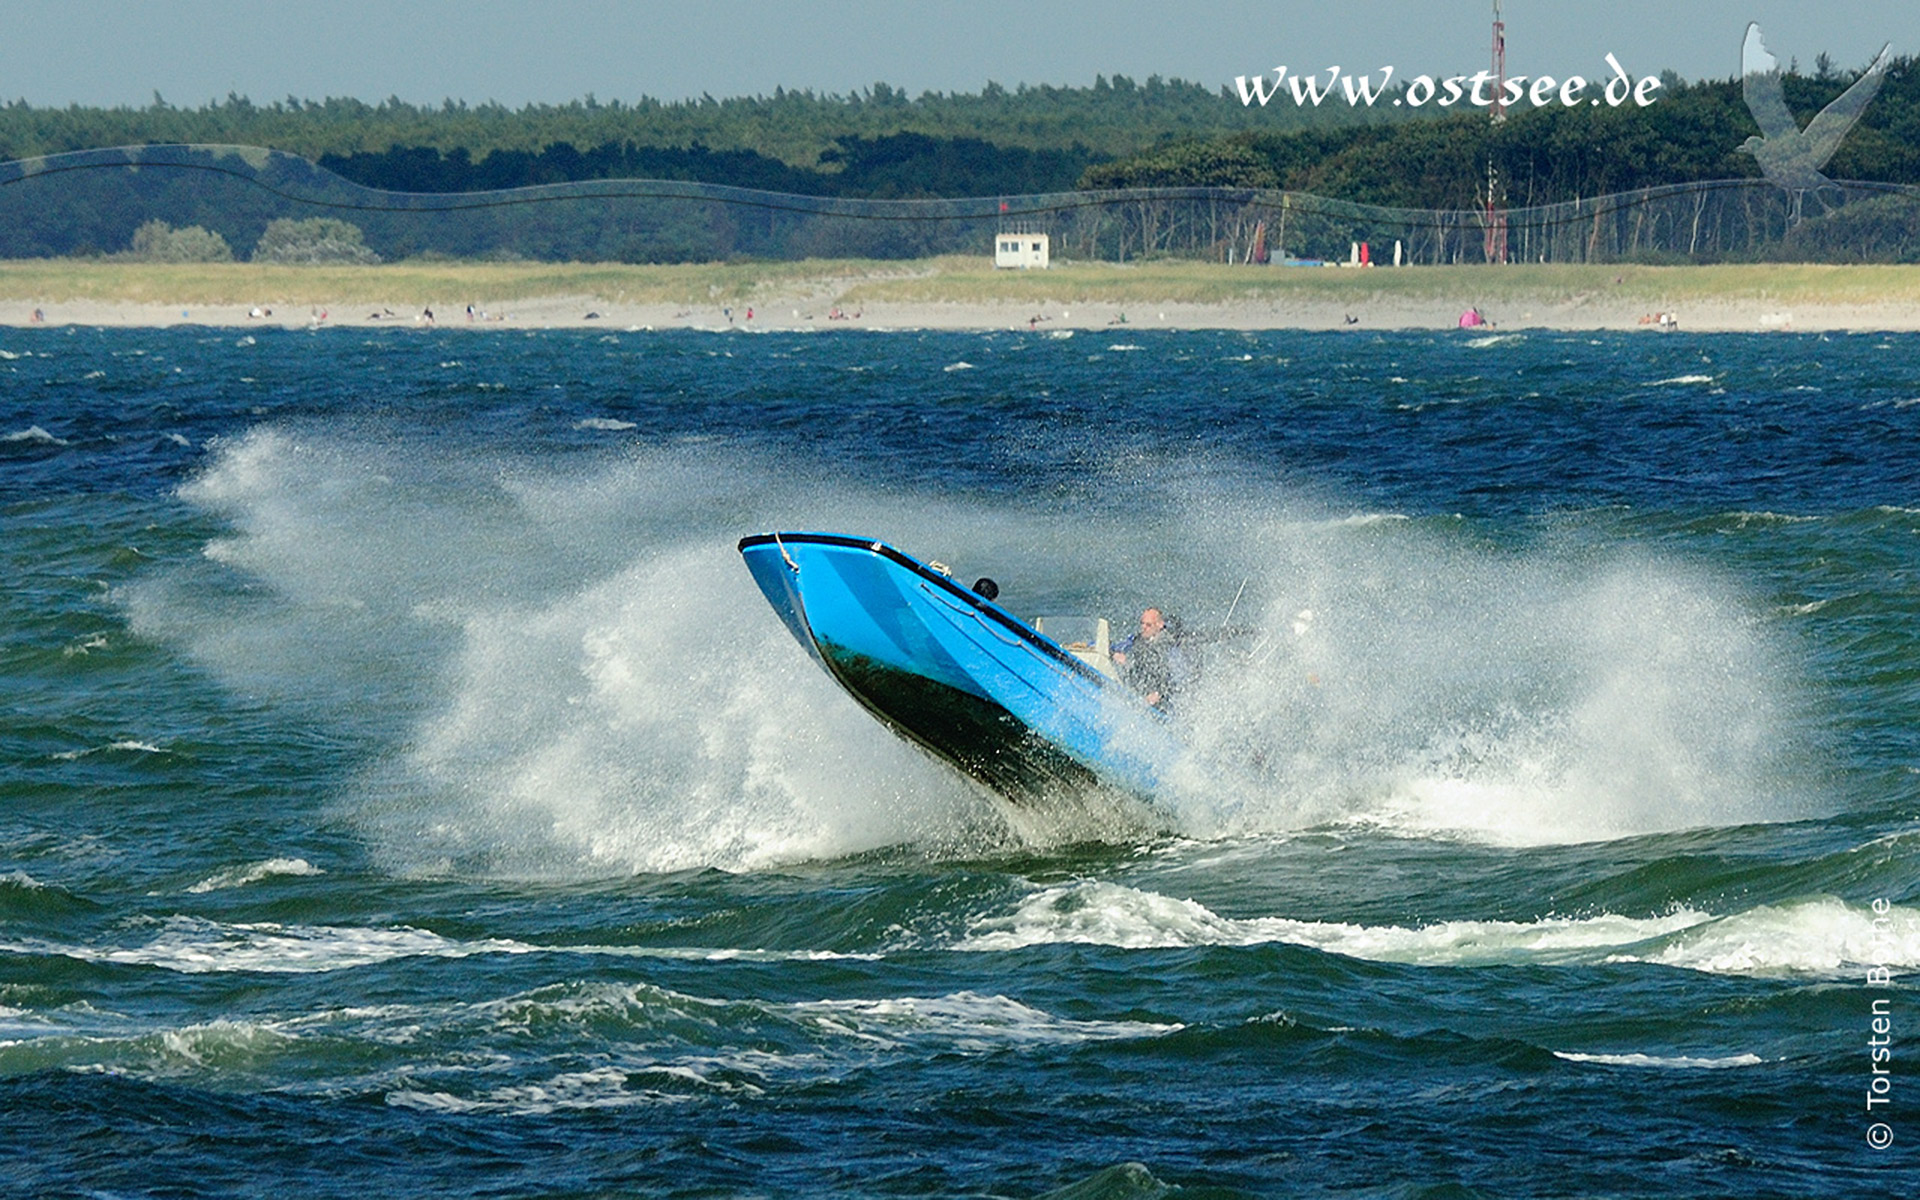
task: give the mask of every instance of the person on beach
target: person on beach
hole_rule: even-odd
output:
[[[1122,679],[1153,707],[1169,713],[1176,695],[1196,680],[1197,672],[1193,659],[1181,642],[1179,624],[1156,607],[1142,611],[1139,631],[1123,640],[1112,652],[1112,659],[1120,669]]]

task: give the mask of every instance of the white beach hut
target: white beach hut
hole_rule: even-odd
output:
[[[1002,231],[995,235],[995,268],[1047,268],[1050,264],[1050,244],[1049,235],[1041,233]]]

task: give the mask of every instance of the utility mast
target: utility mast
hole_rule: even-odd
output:
[[[1498,171],[1490,152],[1488,157],[1484,216],[1485,256],[1488,263],[1505,263],[1508,259],[1507,232],[1507,214],[1502,205],[1504,196]],[[1504,94],[1505,76],[1505,39],[1500,0],[1494,0],[1492,32],[1492,70],[1494,89],[1490,115],[1492,124],[1498,126],[1507,120]]]
[[[1505,68],[1505,42],[1500,0],[1494,0],[1493,7],[1492,42],[1492,70],[1494,89],[1491,111],[1492,124],[1502,124],[1506,119],[1506,110],[1504,98]]]

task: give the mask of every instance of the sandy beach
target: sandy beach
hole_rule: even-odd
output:
[[[55,262],[0,263],[0,325],[545,329],[1034,329],[1086,331],[1132,329],[1453,329],[1470,306],[1499,329],[1657,330],[1662,312],[1680,332],[1920,331],[1920,267],[1773,265],[1658,267],[1615,265],[1344,269],[1231,267],[1199,263],[1066,264],[1047,271],[999,272],[967,258],[917,263],[829,262],[687,266],[437,264],[339,268]]]

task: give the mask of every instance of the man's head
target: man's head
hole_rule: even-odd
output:
[[[1165,617],[1158,608],[1148,608],[1142,612],[1140,620],[1140,636],[1149,640],[1159,637],[1165,631]]]

